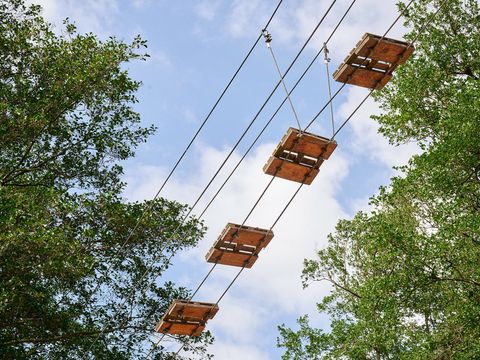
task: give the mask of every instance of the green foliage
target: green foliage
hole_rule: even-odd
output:
[[[319,303],[319,310],[332,318],[329,331],[312,328],[303,317],[298,332],[281,326],[278,344],[286,349],[283,359],[480,359],[480,121],[480,6],[475,0],[453,0],[432,2],[416,1],[408,12],[407,23],[413,30],[407,37],[410,41],[418,37],[414,57],[398,69],[391,84],[375,95],[384,112],[377,118],[382,132],[392,143],[417,142],[424,151],[410,160],[400,177],[393,178],[391,184],[371,200],[372,213],[359,212],[351,221],[339,221],[335,233],[329,236],[328,246],[319,252],[317,260],[305,260],[303,279],[305,286],[317,281],[329,281],[333,292]]]
[[[131,79],[122,64],[134,59],[145,59],[146,42],[138,38],[128,45],[114,38],[101,41],[93,34],[78,35],[73,24],[66,22],[66,31],[61,35],[55,34],[41,16],[39,6],[25,6],[23,0],[0,0],[0,355],[3,359],[77,359],[81,358],[122,359],[140,358],[156,321],[162,316],[172,299],[188,297],[188,290],[168,282],[163,284],[157,279],[168,268],[171,253],[195,245],[206,229],[193,217],[182,223],[188,209],[184,205],[162,199],[144,202],[126,203],[120,197],[123,186],[120,180],[122,169],[118,162],[134,155],[134,149],[156,129],[141,127],[139,115],[132,109],[139,83]],[[193,351],[203,355],[211,337],[208,333],[193,344]],[[142,219],[129,241],[125,242],[146,206],[152,210]],[[170,356],[159,346],[152,358],[166,359]]]

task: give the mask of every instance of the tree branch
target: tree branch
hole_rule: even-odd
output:
[[[361,296],[350,289],[342,285],[341,285],[332,279],[331,278],[323,277],[324,278],[320,278],[319,281],[325,280],[330,282],[331,283],[335,286],[349,293],[355,297],[361,299]]]
[[[46,343],[57,342],[70,339],[76,337],[90,337],[97,336],[100,334],[106,334],[122,330],[132,329],[137,330],[145,331],[149,331],[152,329],[136,326],[119,326],[119,327],[102,330],[88,331],[69,333],[64,334],[45,338],[30,338],[15,340],[8,341],[1,344],[3,346],[8,346],[21,344],[28,343]]]

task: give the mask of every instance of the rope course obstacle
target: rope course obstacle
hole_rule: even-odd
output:
[[[404,63],[413,51],[413,45],[417,40],[423,30],[431,21],[441,8],[439,7],[429,18],[424,24],[414,40],[409,43],[401,42],[397,40],[386,38],[386,36],[391,29],[402,15],[402,12],[387,30],[382,37],[377,36],[367,33],[357,45],[351,54],[362,50],[362,44],[366,38],[373,37],[375,40],[372,46],[368,48],[367,54],[362,61],[357,64],[357,68],[365,68],[372,73],[363,76],[367,78],[369,76],[374,79],[370,81],[370,91],[366,96],[346,119],[337,131],[334,131],[331,140],[335,137],[358,110],[371,95],[374,90],[383,87],[391,78],[393,70],[401,63]],[[373,56],[378,45],[382,46],[389,42],[392,43],[400,44],[401,49],[395,51],[394,59],[389,61],[380,59],[382,55]],[[271,230],[275,225],[303,186],[305,182],[302,182],[288,202],[270,229]],[[383,75],[379,77],[374,66],[368,67],[369,63],[378,61],[387,63],[389,67],[380,68]],[[220,301],[246,267],[244,265],[215,304],[213,308],[217,308]],[[343,82],[344,83],[334,96],[334,98],[347,82],[360,86],[367,87],[367,86],[350,82],[354,75],[356,70],[355,68]],[[181,341],[182,345],[174,355],[178,355],[181,351],[189,343]],[[307,128],[311,125],[318,115],[324,110],[325,106],[309,124]],[[393,47],[387,48],[383,52],[388,53]],[[405,9],[406,11],[413,1],[411,0]],[[335,72],[338,74],[344,64]],[[207,278],[213,269],[213,267],[207,275]],[[200,285],[201,287],[205,280],[205,278]],[[334,99],[332,96],[330,102]],[[267,186],[268,189],[271,182]]]
[[[162,335],[150,351],[147,357],[165,336],[179,335],[198,336],[202,333],[208,320],[212,319],[219,310],[218,305],[245,268],[251,268],[258,259],[259,252],[266,247],[273,238],[273,229],[304,185],[312,183],[324,161],[328,159],[337,146],[334,138],[373,92],[382,88],[392,77],[393,72],[397,66],[404,63],[412,53],[415,40],[410,43],[387,38],[387,34],[403,14],[399,15],[383,36],[366,33],[360,41],[333,75],[333,79],[343,84],[332,96],[329,88],[330,99],[305,128],[301,130],[301,125],[290,96],[323,50],[328,71],[328,51],[327,44],[355,2],[353,1],[318,53],[293,87],[288,92],[284,79],[336,1],[334,0],[321,20],[283,75],[279,67],[270,44],[272,40],[271,35],[265,30],[283,1],[279,2],[267,24],[238,70],[166,179],[156,196],[157,197],[195,139],[257,43],[264,36],[280,77],[279,81],[234,147],[192,208],[196,205],[244,136],[279,86],[282,85],[286,93],[286,97],[209,203],[200,216],[202,216],[219,193],[283,105],[288,99],[299,129],[290,128],[273,153],[264,168],[264,172],[272,177],[241,225],[228,223],[206,256],[206,260],[214,265],[188,300],[182,299],[175,299],[155,328],[156,332]],[[364,87],[371,89],[369,93],[335,132],[332,114],[332,130],[333,134],[331,138],[323,137],[306,131],[329,105],[332,113],[332,102],[346,84]],[[300,184],[270,228],[262,229],[244,225],[276,177],[283,178]],[[193,302],[193,298],[217,265],[241,267],[239,271],[215,303]],[[189,344],[179,338],[175,338],[183,344],[176,354]],[[407,10],[414,0],[411,0],[403,10]],[[99,334],[95,341],[103,334]]]
[[[181,225],[186,220],[197,205],[233,153],[266,106],[282,82],[279,80],[268,96],[247,127],[207,184],[198,197],[186,215],[180,221]],[[249,152],[265,130],[280,110],[283,105],[288,99],[285,98],[271,117],[262,130],[239,161],[226,179],[198,217],[199,221],[218,195]],[[317,31],[336,2],[336,0],[333,0],[320,20],[293,59],[283,75],[283,78],[291,70]],[[148,273],[151,273],[151,266],[147,266],[147,268],[140,278],[133,284],[132,289],[125,297],[122,305],[127,301],[132,298],[136,291],[141,287],[148,287],[155,279],[146,284],[142,284]],[[335,33],[356,1],[352,0],[346,11],[337,23],[330,34],[327,41],[332,38]],[[297,81],[292,91],[301,81],[313,65],[317,57],[321,54],[320,50],[310,63]],[[89,348],[85,354],[86,357],[89,351],[93,347],[94,343],[100,339],[107,327],[105,327],[92,341]],[[172,238],[182,234],[178,234],[179,225],[172,236]],[[175,253],[173,251],[166,263],[168,264]],[[209,272],[204,280],[205,281],[216,265],[216,263]],[[278,8],[278,5],[269,20],[270,22]],[[159,256],[152,261],[152,263],[160,260]],[[203,281],[192,296],[193,297],[203,283]],[[130,238],[130,234],[126,241]],[[114,318],[111,322],[115,322]]]
[[[188,317],[179,311],[173,320],[178,324],[183,323],[188,335],[199,336],[204,326],[205,322],[218,312],[218,304],[245,268],[251,268],[258,258],[258,254],[273,238],[273,228],[298,193],[303,185],[311,184],[318,173],[323,162],[329,158],[337,146],[334,138],[345,124],[366,100],[364,99],[337,131],[335,131],[332,117],[332,139],[313,134],[305,131],[313,122],[319,114],[309,123],[305,130],[301,129],[300,123],[274,54],[270,44],[272,40],[271,35],[264,30],[263,33],[279,74],[297,123],[299,129],[289,128],[263,169],[266,174],[274,176],[253,207],[255,207],[270,185],[277,176],[301,184],[269,230],[244,226],[253,209],[249,213],[243,224],[239,225],[228,223],[206,257],[207,261],[218,264],[242,267],[216,303],[207,305],[211,309],[205,313],[200,324],[192,327],[188,322]],[[413,52],[413,44],[384,37],[398,20],[402,14],[400,14],[384,35],[380,36],[366,33],[361,40],[333,75],[334,80],[347,84],[366,87],[371,89],[367,97],[376,89],[381,89],[392,78],[392,74],[397,66],[404,63]],[[167,312],[157,326],[157,332],[165,334],[173,334],[168,328],[168,323],[172,321],[171,312]],[[191,310],[195,308],[199,313],[206,304],[193,302],[189,298],[185,306]],[[324,43],[325,61],[330,61],[327,57],[328,51]],[[337,93],[332,97],[330,90],[330,106]],[[183,343],[177,354],[188,344]],[[213,267],[207,275],[211,274]],[[203,285],[205,278],[199,286]]]

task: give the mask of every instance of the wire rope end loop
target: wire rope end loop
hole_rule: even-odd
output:
[[[323,45],[324,56],[324,60],[325,64],[328,64],[331,60],[332,59],[328,57],[329,52],[330,52],[327,46],[327,44],[325,41]]]
[[[262,32],[262,34],[268,47],[270,47],[270,44],[272,40],[272,36],[271,35],[268,31],[267,29],[263,29]]]

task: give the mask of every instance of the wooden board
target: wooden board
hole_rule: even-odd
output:
[[[340,66],[333,74],[334,80],[341,82],[377,90],[382,88],[391,80],[393,72],[398,65],[406,62],[413,52],[414,48],[405,42],[389,38],[383,38],[377,35],[366,33]]]
[[[306,132],[301,133],[298,129],[290,127],[287,132],[283,137],[280,143],[274,153],[274,156],[281,158],[285,150],[294,152],[311,157],[316,159],[320,157],[324,159],[328,159],[335,149],[338,143],[327,138]]]
[[[358,43],[354,51],[357,56],[367,57],[375,60],[387,62],[393,64],[404,64],[414,51],[414,47],[409,45],[409,43],[402,41],[384,37],[376,35],[367,32]]]
[[[187,318],[191,321],[195,320],[202,321],[206,321],[213,318],[218,311],[218,305],[210,303],[198,302],[190,302],[183,300],[176,299],[170,306],[164,318],[169,319],[178,319]]]
[[[372,70],[355,67],[351,65],[347,64],[343,64],[333,75],[334,80],[344,83],[379,90],[383,88],[390,80],[392,77],[392,75]]]
[[[207,262],[233,266],[251,268],[258,258],[258,253],[270,242],[274,235],[272,231],[255,227],[243,226],[236,224],[228,223],[206,256]]]
[[[212,247],[209,252],[206,256],[207,262],[239,267],[251,268],[258,258],[258,255],[252,253],[250,254],[242,253],[238,251],[230,251],[220,250],[214,247]]]
[[[237,225],[239,224],[228,223],[224,229],[219,237],[219,239],[225,242],[233,242],[239,244],[247,245],[257,247],[266,247],[274,235],[273,231],[256,227],[245,226]]]
[[[163,320],[156,326],[155,330],[160,333],[168,333],[174,335],[200,336],[202,332],[205,328],[205,324],[195,323],[180,323],[170,322]]]
[[[288,180],[306,184],[306,185],[310,185],[319,172],[318,168],[309,167],[285,160],[279,159],[273,156],[272,155],[265,165],[263,169],[264,173],[286,179]]]

